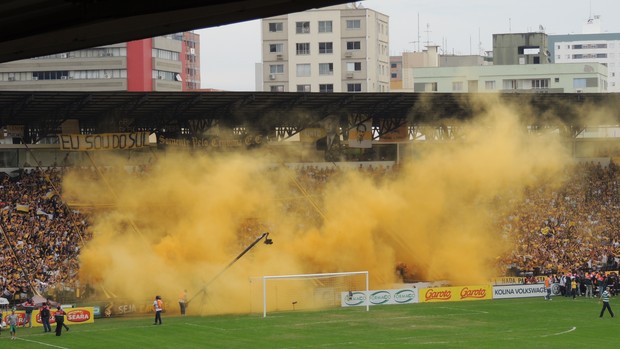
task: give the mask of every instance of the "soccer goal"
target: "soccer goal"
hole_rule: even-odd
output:
[[[251,278],[253,293],[262,295],[262,307],[263,317],[267,317],[267,312],[299,310],[311,310],[340,307],[342,303],[342,294],[357,291],[368,291],[369,284],[368,277],[368,271],[359,271],[355,272],[347,272],[312,274],[282,275],[274,275]],[[258,286],[262,286],[262,290],[257,290]],[[370,310],[367,304],[366,311]]]

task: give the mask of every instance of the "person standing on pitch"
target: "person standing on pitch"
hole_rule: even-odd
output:
[[[24,304],[25,314],[25,318],[22,327],[26,327],[27,323],[31,329],[32,326],[32,318],[31,320],[33,309],[34,311],[34,306],[35,306],[32,300],[33,299],[27,299],[27,300]]]
[[[551,300],[551,292],[552,282],[551,275],[548,275],[545,279],[544,281],[546,293],[545,298],[547,300]]]
[[[56,321],[56,328],[55,333],[56,331],[56,336],[61,336],[62,330],[65,325],[64,324],[64,319],[66,314],[59,305],[54,315],[55,323]]]
[[[179,304],[181,316],[185,316],[187,304],[187,291],[186,289],[182,291],[179,296]]]
[[[608,310],[612,318],[614,317],[614,314],[609,304],[610,292],[610,287],[606,287],[606,289],[602,292],[601,296],[601,300],[603,304],[602,311],[601,309],[600,317],[602,318],[606,309]]]
[[[155,313],[155,320],[154,325],[158,325],[157,324],[161,325],[162,323],[161,317],[161,313],[163,309],[163,303],[160,296],[158,295],[157,295],[154,300],[153,305]]]
[[[10,315],[7,318],[10,329],[11,340],[17,339],[16,338],[16,331],[18,323],[18,318],[16,314],[15,315],[15,310],[12,310]]]
[[[51,316],[50,310],[46,302],[44,302],[41,307],[40,310],[40,317],[44,328],[44,332],[51,332],[50,320],[50,316]]]

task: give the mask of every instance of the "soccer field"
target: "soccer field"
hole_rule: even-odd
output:
[[[618,333],[619,321],[606,313],[603,318],[599,318],[600,304],[592,299],[555,297],[551,302],[540,298],[398,305],[372,306],[367,313],[364,306],[310,312],[292,311],[268,314],[266,318],[256,314],[195,317],[163,316],[163,325],[153,325],[152,317],[99,319],[94,324],[76,325],[59,337],[42,333],[42,328],[18,329],[19,340],[11,341],[5,329],[0,336],[0,347],[7,348],[265,348],[519,348],[616,347],[620,337]],[[612,309],[616,305],[612,297]]]

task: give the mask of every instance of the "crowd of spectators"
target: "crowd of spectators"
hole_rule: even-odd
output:
[[[618,186],[618,167],[612,161],[607,167],[596,163],[582,163],[569,170],[570,178],[560,187],[537,186],[526,189],[524,196],[510,202],[510,214],[497,217],[498,237],[510,241],[513,248],[500,259],[503,269],[521,275],[536,275],[553,274],[559,279],[567,275],[583,280],[594,272],[617,270],[620,253],[620,194]],[[77,277],[79,270],[78,259],[81,247],[91,239],[87,219],[84,215],[67,207],[58,194],[63,173],[61,168],[23,170],[15,176],[0,177],[0,234],[0,296],[13,300],[24,299],[36,292],[47,296],[64,289],[75,290],[79,287]],[[293,171],[287,196],[281,200],[284,209],[292,215],[302,217],[300,224],[321,224],[321,194],[328,182],[343,174],[344,170],[334,166],[321,168],[310,165],[297,168]],[[398,168],[365,164],[355,170],[378,179],[397,175]],[[254,236],[256,222],[252,218],[240,224],[240,234],[250,239]],[[139,171],[139,175],[149,175],[144,171]],[[91,170],[93,179],[98,175]]]
[[[599,163],[581,163],[571,170],[568,180],[560,188],[548,188],[541,186],[526,189],[525,199],[519,201],[511,214],[500,218],[500,224],[505,238],[509,240],[514,248],[504,257],[503,262],[507,268],[520,272],[530,272],[538,275],[553,273],[571,273],[598,270],[617,270],[620,253],[620,234],[618,228],[620,221],[620,195],[618,185],[618,166],[611,161],[608,166],[603,166]]]
[[[0,178],[0,253],[0,285],[3,297],[11,301],[23,301],[35,293],[44,294],[57,294],[75,286],[79,267],[77,258],[83,242],[88,240],[86,222],[79,212],[74,212],[62,203],[57,191],[61,180],[62,172],[56,168],[24,170],[12,176],[5,175]]]

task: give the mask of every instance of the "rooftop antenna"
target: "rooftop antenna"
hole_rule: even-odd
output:
[[[430,25],[431,24],[427,23],[427,30],[425,31],[427,35],[427,41],[425,42],[426,46],[429,46],[431,42],[430,41]]]
[[[414,44],[414,52],[420,52],[420,44],[421,40],[420,36],[419,19],[419,12],[418,14],[418,32],[417,39],[418,40],[409,42]],[[416,47],[416,43],[417,45],[417,50]]]
[[[418,28],[417,42],[417,46],[418,44],[417,51],[420,52],[420,43],[421,39],[420,30],[420,17],[419,13],[417,14],[418,18],[417,24]]]
[[[509,33],[511,33],[511,18],[509,18]]]
[[[479,26],[478,33],[478,55],[482,56],[483,50],[481,38],[481,30]]]

